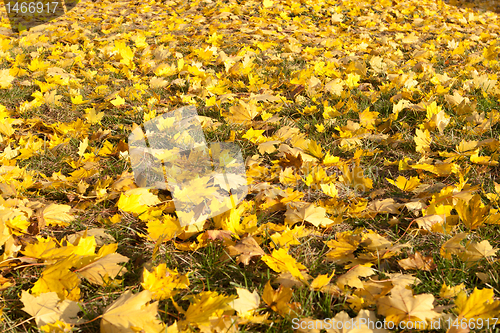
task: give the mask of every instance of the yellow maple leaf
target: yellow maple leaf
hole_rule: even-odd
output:
[[[148,43],[146,41],[146,36],[142,34],[138,33],[140,34],[138,34],[134,36],[135,38],[133,39],[136,47],[141,48],[147,47],[148,45]]]
[[[238,255],[237,263],[243,263],[244,265],[248,265],[253,257],[260,257],[266,254],[265,253],[256,241],[252,236],[248,236],[237,243],[236,245],[228,247],[229,254],[233,256]]]
[[[116,95],[115,99],[110,101],[110,103],[114,105],[116,107],[120,106],[125,104],[125,98],[124,100],[121,96],[117,95]]]
[[[485,258],[489,260],[491,257],[495,257],[498,249],[492,247],[488,240],[484,240],[480,242],[467,241],[462,252],[463,253],[459,253],[459,258],[464,261],[469,262],[475,262]]]
[[[130,68],[133,68],[134,66],[133,62],[134,52],[124,41],[121,41],[115,40],[115,48],[118,52],[121,57],[120,62]]]
[[[22,253],[27,257],[35,258],[45,260],[55,260],[67,257],[73,253],[73,249],[66,247],[58,248],[58,243],[53,237],[44,238],[40,236],[37,236],[37,242],[35,243],[27,244],[24,250]]]
[[[298,184],[296,183],[301,179],[300,175],[298,175],[295,169],[291,167],[286,168],[280,172],[279,177],[279,181],[284,185],[294,186]]]
[[[247,124],[260,114],[257,105],[254,100],[247,102],[240,100],[238,104],[234,105],[229,108],[229,114],[226,115],[226,117],[230,122],[238,124]]]
[[[30,65],[28,65],[28,69],[33,72],[41,70],[44,70],[51,66],[49,62],[42,61],[44,60],[39,57],[35,57],[37,58],[32,59],[30,63]]]
[[[10,69],[2,69],[4,70],[0,70],[0,89],[5,89],[10,88],[12,82],[15,78],[14,76],[10,75],[9,70]]]
[[[81,262],[84,264],[77,265],[76,273],[78,273],[81,277],[86,278],[89,282],[100,285],[105,285],[109,283],[110,279],[114,279],[117,275],[121,275],[127,271],[124,267],[117,264],[120,263],[126,262],[130,259],[115,252],[118,244],[109,244],[102,246],[97,255],[91,257],[91,261],[87,263],[85,259]]]
[[[343,262],[347,260],[354,259],[353,253],[357,250],[361,242],[361,236],[353,231],[348,231],[344,232],[340,232],[336,234],[336,239],[331,240],[325,243],[331,249],[326,255],[327,258],[334,262]]]
[[[195,251],[203,247],[206,247],[209,243],[208,238],[203,236],[205,236],[204,232],[203,234],[199,234],[197,238],[196,237],[197,241],[180,243],[178,242],[174,242],[174,246],[178,249],[179,249],[183,251]],[[196,231],[193,231],[185,230],[186,235],[187,234],[192,234],[201,231],[201,228],[200,230],[196,229]]]
[[[102,112],[96,113],[96,112],[95,108],[87,108],[86,110],[85,108],[86,116],[86,121],[92,124],[101,124],[101,121],[104,116],[104,112]]]
[[[148,206],[145,204],[141,203],[141,195],[139,194],[133,194],[129,196],[127,196],[122,193],[117,203],[117,207],[126,212],[132,213],[141,214],[148,210]]]
[[[167,299],[175,295],[179,292],[179,289],[187,289],[189,285],[189,280],[187,275],[178,274],[177,269],[173,270],[168,269],[165,264],[161,264],[153,268],[152,272],[144,268],[142,287],[145,289],[151,291],[153,299],[158,300]]]
[[[440,297],[445,298],[451,298],[456,296],[461,292],[465,290],[465,285],[462,283],[458,285],[454,286],[449,286],[444,283],[443,284],[440,290]]]
[[[357,74],[350,73],[347,76],[347,80],[346,78],[345,83],[349,89],[352,89],[357,87],[358,85],[359,87],[359,81],[361,78],[361,76]]]
[[[387,68],[387,64],[385,63],[384,62],[382,57],[376,56],[372,56],[369,62],[372,69],[377,73],[381,73],[386,72]]]
[[[322,124],[316,124],[315,126],[316,130],[320,133],[323,133],[325,130],[325,126]]]
[[[397,285],[391,291],[391,295],[382,297],[377,302],[377,309],[378,313],[386,317],[386,321],[395,323],[395,325],[401,322],[407,323],[412,322],[411,327],[415,327],[421,323],[435,319],[441,315],[434,310],[434,296],[430,294],[425,294],[414,296],[412,290],[400,285]]]
[[[479,194],[475,194],[470,201],[466,201],[458,198],[458,203],[454,206],[460,218],[464,223],[466,227],[473,230],[485,223],[486,218],[489,214],[490,210],[489,206],[485,206],[482,202]]]
[[[316,167],[312,168],[312,170],[307,170],[306,168],[307,175],[305,181],[304,179],[305,184],[315,190],[321,189],[320,188],[322,183],[328,183],[330,180],[324,168],[320,166]]]
[[[375,125],[377,118],[379,114],[378,112],[370,112],[370,108],[369,107],[359,114],[360,121],[360,125],[365,128],[368,129],[375,129],[374,125]]]
[[[500,310],[500,301],[494,299],[494,289],[481,289],[474,288],[473,292],[468,298],[465,291],[461,291],[458,295],[455,301],[459,315],[459,322],[460,318],[475,319],[485,319],[498,317],[498,314]]]
[[[375,274],[375,272],[371,267],[370,269],[371,264],[367,264],[363,265],[358,265],[354,267],[344,274],[340,276],[337,280],[337,284],[340,288],[344,288],[346,286],[357,288],[363,288],[363,284],[359,277],[366,277]]]
[[[72,206],[66,205],[55,204],[51,204],[47,206],[42,210],[42,216],[44,221],[46,225],[51,225],[68,226],[70,222],[74,220],[74,217],[68,214]]]
[[[88,236],[84,235],[86,236],[79,237],[74,243],[75,246],[70,246],[72,245],[67,246],[68,250],[72,250],[72,254],[73,253],[80,256],[94,256],[95,254],[96,245],[96,241],[94,236]]]
[[[232,308],[237,311],[238,316],[240,317],[249,319],[253,317],[260,306],[260,297],[256,289],[253,293],[244,288],[236,288],[237,294],[238,294],[238,298],[229,303]]]
[[[401,39],[401,41],[405,44],[411,44],[417,42],[419,39],[418,35],[416,35],[413,31],[412,33],[408,35]]]
[[[313,140],[312,139],[309,143],[308,147],[308,151],[311,155],[320,159],[324,156],[324,153],[322,152],[322,148],[320,144]]]
[[[454,48],[452,52],[452,55],[460,55],[464,53],[466,49],[464,43],[462,42],[460,42],[457,47]]]
[[[437,105],[436,101],[434,101],[426,107],[427,119],[431,119],[433,116],[433,115],[437,114],[442,111],[442,107]]]
[[[331,156],[329,152],[327,152],[324,157],[323,160],[323,164],[328,165],[332,164],[334,165],[339,163],[340,162],[340,158],[337,156]]]
[[[443,132],[446,127],[450,122],[451,117],[446,116],[445,112],[442,110],[436,114],[433,115],[431,119],[431,120],[439,130],[440,134],[443,134]]]
[[[235,209],[231,209],[229,212],[229,216],[223,220],[223,230],[229,230],[238,240],[240,235],[247,233],[251,233],[257,229],[257,219],[255,215],[252,215],[242,218],[242,214],[245,210],[245,207],[242,205]]]
[[[122,219],[121,215],[117,214],[113,215],[110,219],[109,217],[109,221],[111,224],[115,224],[121,222],[121,217]]]
[[[2,291],[6,289],[15,285],[15,283],[13,280],[5,278],[1,275],[0,276],[0,291]],[[0,310],[1,311],[1,307]],[[1,316],[1,312],[0,313]]]
[[[397,120],[397,116],[399,115],[399,112],[406,108],[411,107],[413,104],[409,101],[405,99],[400,99],[397,104],[393,105],[393,112],[395,115]]]
[[[295,226],[292,230],[287,226],[285,230],[281,233],[277,232],[271,235],[271,239],[273,240],[273,244],[270,244],[273,248],[275,243],[278,248],[282,247],[286,248],[292,245],[297,245],[301,244],[298,238],[305,237],[311,233],[306,230],[304,230],[306,226]]]
[[[161,202],[158,198],[158,196],[150,192],[151,191],[147,188],[143,188],[139,187],[139,188],[130,189],[123,193],[127,196],[136,195],[140,195],[139,202],[140,204],[149,206],[153,206],[158,204]]]
[[[401,176],[400,176],[395,180],[393,180],[386,178],[387,181],[393,185],[397,186],[400,189],[406,192],[412,191],[414,189],[420,185],[420,179],[417,177],[410,177],[410,179],[406,179],[405,177]]]
[[[344,184],[353,188],[359,192],[365,192],[373,187],[373,182],[370,178],[365,178],[363,170],[359,164],[354,165],[351,170],[346,162],[342,166],[342,176],[339,177],[339,180]]]
[[[332,94],[337,96],[341,96],[344,88],[344,81],[343,81],[339,78],[336,79],[331,81],[327,83],[324,87],[325,91],[332,93]],[[334,113],[335,109],[334,111],[330,106],[330,109],[328,110],[325,107],[325,111],[324,116],[327,115],[326,119],[330,118],[334,118],[330,116],[328,111],[332,113]]]
[[[423,153],[431,151],[430,150],[430,144],[432,143],[432,139],[428,130],[423,131],[419,129],[416,129],[416,134],[414,138],[415,144],[416,142],[416,151],[419,152]]]
[[[482,54],[484,59],[489,60],[493,60],[497,57],[498,57],[499,52],[499,48],[496,45],[496,41],[491,41],[491,43],[488,47],[484,47],[483,52]]]
[[[209,318],[217,314],[221,314],[225,311],[232,310],[230,304],[236,297],[235,295],[227,296],[219,294],[215,292],[206,291],[191,297],[191,303],[187,310],[184,313],[186,323],[202,326],[209,324]]]
[[[251,128],[241,137],[244,139],[246,139],[255,144],[258,144],[262,142],[267,139],[262,135],[264,131],[265,130],[255,130],[252,128]]]
[[[298,222],[302,222],[306,221],[312,224],[317,227],[322,226],[324,227],[335,223],[334,221],[326,217],[326,209],[322,207],[318,207],[311,203],[301,205],[295,205],[289,204],[287,210],[285,214],[285,222],[290,226]]]
[[[499,163],[498,161],[494,160],[493,156],[479,156],[479,149],[478,149],[474,151],[474,152],[470,157],[470,161],[473,163],[483,165],[497,166]]]
[[[78,151],[78,155],[82,158],[88,146],[88,137],[87,137],[82,141],[80,142]]]
[[[150,81],[150,87],[153,88],[163,88],[169,85],[169,82],[161,78],[157,77],[152,77]]]
[[[459,233],[444,243],[441,247],[440,252],[441,256],[442,256],[447,259],[450,260],[452,259],[452,255],[458,255],[462,253],[465,249],[465,247],[459,243],[467,237],[467,233]]]
[[[182,228],[179,223],[178,219],[169,215],[164,215],[161,219],[157,218],[147,218],[147,229],[148,231],[147,235],[154,241],[162,240],[163,243],[173,238],[177,235],[181,233]]]
[[[19,215],[18,215],[13,218],[8,219],[5,221],[5,225],[9,228],[11,234],[14,235],[22,235],[22,234],[27,232],[28,228],[31,224],[31,223],[27,218],[25,215],[21,214]],[[0,220],[1,222],[1,217]]]
[[[319,275],[313,280],[309,286],[310,289],[313,290],[319,291],[320,290],[324,287],[329,284],[335,272],[334,270],[329,277],[328,274],[320,275]]]
[[[31,289],[31,293],[36,296],[49,292],[56,292],[60,299],[66,299],[78,301],[80,297],[79,279],[77,275],[69,269],[73,266],[74,257],[69,257],[65,260],[63,260],[49,267],[44,270],[41,277],[37,281]]]
[[[274,5],[274,1],[272,0],[264,0],[262,3],[263,7],[265,8],[269,8],[273,6]]]
[[[292,256],[288,254],[288,250],[286,248],[282,248],[277,250],[273,250],[272,255],[266,255],[261,258],[270,268],[279,273],[284,272],[290,272],[293,276],[302,280],[306,279],[300,271],[308,269],[303,265],[295,260]]]
[[[21,302],[25,305],[22,310],[33,316],[38,327],[48,324],[52,324],[58,321],[62,321],[69,324],[74,324],[78,322],[77,313],[81,310],[79,304],[70,300],[61,300],[55,292],[42,293],[38,296],[34,296],[23,290],[21,296]]]
[[[105,229],[101,228],[95,228],[91,229],[87,229],[82,231],[77,232],[67,236],[68,242],[81,248],[82,247],[86,246],[79,242],[81,239],[90,238],[92,235],[95,241],[95,244],[92,249],[92,255],[94,253],[96,246],[100,246],[111,243],[116,241],[114,237],[108,234]]]
[[[57,95],[57,90],[52,90],[51,92],[47,92],[43,95],[45,102],[45,104],[53,106],[62,106],[60,100],[62,97],[61,95]]]
[[[274,153],[277,149],[275,145],[281,142],[277,140],[271,140],[273,141],[268,141],[260,143],[258,147],[260,153],[263,154],[265,153],[270,154]]]
[[[12,136],[14,134],[15,130],[9,122],[5,121],[5,119],[0,119],[2,120],[0,123],[0,135],[2,134],[8,137]]]
[[[414,269],[417,270],[422,270],[431,271],[435,269],[436,265],[433,260],[432,256],[422,256],[420,252],[416,252],[414,255],[410,255],[408,258],[404,259],[398,261],[398,263],[402,268],[406,270],[410,270]]]
[[[491,256],[492,257],[496,256],[497,249],[492,247],[490,243],[486,239],[478,243],[473,241],[468,241],[463,245],[459,243],[467,237],[466,233],[463,232],[456,235],[443,244],[440,251],[441,255],[448,260],[452,259],[452,255],[455,255],[462,260],[470,264],[485,258],[489,260]]]
[[[100,327],[101,333],[125,333],[134,332],[142,330],[147,333],[158,333],[164,330],[164,325],[157,317],[158,302],[149,303],[152,297],[152,292],[146,290],[134,295],[131,291],[127,291],[111,305],[106,308],[102,316]]]
[[[56,322],[47,324],[40,327],[40,331],[42,332],[49,333],[64,333],[69,332],[73,329],[73,325],[57,320]]]
[[[85,104],[89,102],[89,100],[84,100],[82,95],[78,94],[74,95],[71,95],[71,100],[72,104],[78,105],[83,104]]]
[[[423,164],[414,164],[409,166],[410,168],[420,170],[425,170],[435,174],[441,177],[447,176],[451,174],[453,172],[458,172],[456,171],[460,169],[459,168],[456,164],[452,163],[436,163],[435,165],[431,165],[426,163],[421,163]]]
[[[283,316],[289,315],[293,315],[293,313],[296,308],[294,305],[289,303],[293,295],[292,289],[281,285],[278,290],[274,290],[269,281],[268,281],[264,289],[262,297],[263,301],[274,311],[278,313]]]
[[[324,193],[329,196],[334,198],[338,196],[338,191],[334,183],[329,183],[331,184],[320,184],[320,187],[323,192]]]
[[[398,214],[399,212],[399,208],[401,205],[395,202],[393,198],[390,198],[386,199],[381,199],[372,201],[367,205],[366,210],[367,212],[372,213],[383,213]]]
[[[157,76],[162,76],[167,77],[165,76],[170,76],[177,73],[177,66],[173,65],[175,64],[170,65],[166,63],[163,63],[159,65],[154,69],[154,74]]]

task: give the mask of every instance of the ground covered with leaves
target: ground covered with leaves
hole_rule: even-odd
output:
[[[5,14],[0,29],[0,243],[1,331],[8,332],[170,332],[283,332],[298,329],[304,332],[381,332],[417,328],[442,332],[499,331],[496,321],[500,315],[499,230],[500,85],[498,81],[500,42],[499,15],[483,4],[481,8],[430,0],[404,1],[267,0],[261,1],[84,1],[62,18],[19,34],[12,34]],[[127,137],[134,128],[150,119],[186,105],[196,105],[208,141],[235,142],[242,148],[250,193],[236,208],[194,226],[180,227],[169,191],[138,187],[130,166]]]

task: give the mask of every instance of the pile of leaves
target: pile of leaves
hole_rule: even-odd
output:
[[[424,322],[422,329],[433,329],[438,321],[442,330],[467,332],[482,323],[491,330],[500,311],[499,234],[500,85],[498,81],[500,42],[499,15],[488,9],[429,0],[383,1],[298,0],[228,1],[84,1],[61,18],[18,34],[11,33],[3,5],[0,38],[0,283],[2,294],[2,332],[47,332],[172,332],[301,331],[319,332],[329,317],[340,327],[353,318],[407,325]],[[138,187],[130,167],[127,134],[144,122],[184,105],[196,105],[208,141],[238,142],[245,157],[249,194],[238,207],[194,226],[180,227],[170,192]],[[363,332],[386,330],[364,327]]]

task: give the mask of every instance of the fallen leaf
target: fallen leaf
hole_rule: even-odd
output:
[[[475,288],[472,293],[468,298],[465,291],[461,291],[458,295],[455,301],[459,315],[459,323],[461,318],[474,319],[485,319],[497,317],[500,310],[500,301],[494,299],[494,293],[493,289],[479,289]]]
[[[130,259],[118,253],[110,253],[100,258],[98,257],[98,259],[80,268],[76,271],[81,277],[86,278],[89,282],[94,283],[100,285],[105,285],[109,279],[114,279],[118,275],[124,274],[127,270],[122,266],[117,264],[121,263],[126,262]]]
[[[230,306],[237,311],[239,317],[250,319],[254,317],[256,313],[260,306],[261,301],[257,290],[255,290],[252,293],[246,289],[242,288],[236,288],[237,293],[239,297],[231,302],[230,301]]]
[[[173,270],[168,269],[165,264],[160,264],[151,271],[144,269],[143,276],[143,281],[141,284],[143,288],[152,292],[152,297],[156,300],[160,300],[167,299],[177,294],[180,289],[186,289],[190,286],[188,275],[178,274],[177,269]]]
[[[341,288],[347,287],[359,288],[363,288],[363,284],[359,277],[367,277],[375,274],[374,269],[370,268],[371,264],[365,265],[358,265],[352,268],[347,272],[339,277],[337,280],[337,285]]]
[[[70,300],[60,300],[56,292],[43,293],[36,297],[23,290],[21,296],[21,302],[25,305],[22,310],[33,316],[38,327],[48,324],[52,324],[59,320],[71,324],[76,324],[78,321],[77,313],[81,311],[78,303]]]
[[[231,303],[236,297],[235,295],[227,296],[219,294],[216,292],[205,291],[207,292],[202,292],[191,297],[191,303],[188,308],[184,313],[186,322],[198,326],[206,326],[210,321],[210,319],[214,313],[220,313],[226,310],[232,309],[230,305]]]
[[[416,252],[414,255],[410,255],[409,258],[400,260],[399,259],[398,263],[403,269],[408,270],[419,270],[432,271],[437,267],[433,260],[432,256],[423,257],[420,252]]]
[[[252,236],[248,236],[240,241],[234,246],[229,246],[228,249],[230,255],[239,255],[237,262],[246,265],[250,264],[250,259],[260,257],[265,255],[265,253],[259,245]]]
[[[74,220],[73,216],[69,214],[70,209],[71,211],[71,206],[67,205],[54,204],[50,204],[43,209],[41,214],[44,222],[47,225],[53,225],[68,226],[70,222]]]
[[[434,297],[430,294],[425,294],[414,296],[411,289],[401,286],[396,286],[391,291],[391,296],[384,296],[377,301],[377,312],[380,314],[385,316],[387,321],[397,324],[401,322],[413,322],[411,323],[430,321],[437,318],[440,314],[434,311]]]
[[[304,280],[305,279],[300,270],[306,270],[306,267],[295,260],[292,256],[288,254],[288,249],[282,248],[277,250],[273,250],[272,255],[265,255],[261,258],[270,268],[279,273],[288,271],[295,277],[299,279]]]
[[[326,217],[326,209],[322,207],[318,207],[313,204],[306,204],[301,207],[297,207],[289,204],[286,214],[285,212],[285,222],[290,226],[298,222],[302,222],[306,221],[312,224],[316,227],[322,226],[325,227],[335,223],[334,221]]]
[[[291,288],[281,286],[276,290],[272,287],[269,280],[264,288],[262,297],[263,301],[274,311],[283,316],[289,315],[293,315],[298,305],[293,304],[289,303],[293,295],[293,292]]]
[[[158,302],[150,303],[152,295],[150,291],[146,290],[134,295],[130,290],[125,292],[113,303],[105,309],[101,320],[100,329],[102,333],[128,333],[135,332],[142,329],[146,333],[159,333],[164,330],[164,326],[157,317],[157,312]]]

